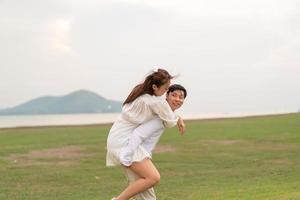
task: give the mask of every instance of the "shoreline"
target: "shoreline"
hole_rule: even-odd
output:
[[[267,117],[278,116],[295,114],[299,114],[299,112],[288,112],[286,113],[266,113],[246,114],[233,114],[229,115],[225,114],[218,114],[220,115],[213,114],[205,116],[201,115],[192,115],[186,114],[188,115],[182,115],[184,120],[188,122],[193,121],[221,120],[228,119],[233,119],[252,118]],[[114,120],[109,121],[107,120],[103,122],[88,123],[72,124],[51,124],[33,125],[29,125],[21,126],[23,125],[18,126],[4,127],[0,127],[0,130],[13,129],[23,129],[44,128],[58,128],[79,127],[89,127],[106,126],[110,126],[113,124]]]

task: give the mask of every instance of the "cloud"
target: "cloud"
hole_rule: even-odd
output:
[[[71,48],[69,34],[70,36],[70,31],[73,19],[69,18],[65,18],[67,19],[58,19],[54,20],[50,23],[49,24],[49,30],[50,32],[49,37],[53,38],[49,40],[51,41],[51,47],[56,51],[62,53],[70,54],[73,53],[73,49]]]
[[[299,64],[300,62],[300,36],[293,35],[288,41],[276,48],[273,48],[265,58],[263,61],[256,64],[255,67],[260,68],[265,68],[270,70],[277,71],[279,75],[282,75],[282,73],[286,73],[290,72],[294,73],[298,71],[299,74],[300,72]]]
[[[297,6],[299,6],[299,1],[295,0],[288,0],[284,1],[278,0],[254,0],[250,1],[242,0],[229,0],[225,1],[219,0],[212,0],[208,1],[202,0],[188,0],[184,1],[180,0],[154,0],[150,1],[146,0],[119,0],[121,1],[133,4],[140,5],[146,5],[150,7],[164,9],[170,9],[182,15],[187,17],[202,18],[229,18],[250,19],[248,18],[263,20],[271,20],[282,19],[282,17],[290,16],[298,12]]]

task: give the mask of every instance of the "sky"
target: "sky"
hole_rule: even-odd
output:
[[[123,101],[135,85],[143,81],[146,76],[158,67],[166,69],[173,75],[180,75],[172,82],[182,84],[189,91],[183,110],[187,113],[246,113],[297,112],[300,108],[300,0],[229,0],[225,1],[221,0],[112,0],[28,0],[24,1],[10,0],[0,0],[0,108],[11,107],[41,96],[49,95],[58,96],[65,95],[79,89],[86,89],[98,93],[106,98]]]

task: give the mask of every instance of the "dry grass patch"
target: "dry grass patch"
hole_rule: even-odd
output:
[[[83,148],[79,146],[67,146],[59,148],[54,148],[42,150],[37,150],[29,152],[25,154],[12,154],[6,158],[14,163],[22,165],[35,165],[48,164],[69,165],[74,164],[78,158],[87,157],[92,156],[93,154],[85,152]]]
[[[256,150],[263,151],[270,151],[268,152],[277,151],[282,151],[295,150],[300,149],[300,146],[297,144],[289,144],[279,143],[263,142],[265,143],[255,144],[254,143]]]
[[[281,158],[283,159],[277,159],[267,160],[264,162],[277,165],[286,165],[291,164],[291,161],[287,159]]]
[[[154,153],[159,153],[172,152],[176,152],[176,148],[173,147],[168,145],[160,145],[156,146],[156,148],[154,149]]]
[[[243,141],[241,140],[202,140],[203,145],[204,144],[208,144],[208,145],[212,144],[219,145],[231,145],[235,144],[240,143]]]

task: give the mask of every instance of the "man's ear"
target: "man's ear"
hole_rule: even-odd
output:
[[[166,100],[167,100],[169,96],[169,94],[167,92],[165,96]]]
[[[153,83],[152,88],[153,90],[157,90],[159,88],[154,84]]]

